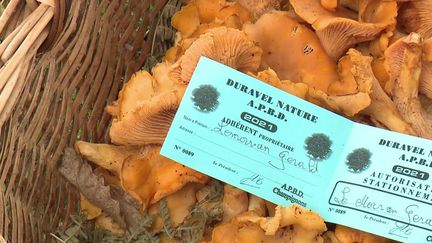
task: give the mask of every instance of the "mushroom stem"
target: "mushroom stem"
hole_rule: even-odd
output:
[[[223,202],[222,204],[224,213],[223,216],[223,222],[228,222],[232,219],[237,215],[248,210],[248,200],[249,200],[246,192],[239,189],[230,185],[225,185],[224,188],[224,193]]]
[[[266,216],[266,207],[265,200],[252,194],[250,194],[249,197],[248,206],[248,210],[246,211],[254,211],[258,216],[262,216],[262,217]]]
[[[372,91],[371,95],[372,101],[369,107],[368,107],[360,113],[368,115],[377,121],[384,125],[389,129],[393,131],[411,135],[416,135],[415,131],[414,131],[410,125],[405,122],[399,113],[395,105],[392,101],[387,95],[381,87],[378,81],[374,77],[372,84]]]
[[[13,39],[7,47],[2,54],[1,58],[3,62],[5,62],[10,59],[10,58],[15,52],[20,45],[27,36],[28,34],[39,20],[46,12],[50,7],[46,5],[42,4],[34,11],[22,22],[23,24],[20,29],[15,35]]]
[[[421,74],[420,78],[420,82],[419,91],[430,99],[432,99],[432,38],[429,39],[424,41],[423,52],[423,58]]]
[[[420,81],[419,92],[425,95],[430,99],[432,99],[432,62],[425,62],[425,60],[422,64],[421,76]]]
[[[20,3],[20,0],[11,0],[7,6],[6,7],[3,13],[0,17],[0,34],[2,33],[6,25],[10,19],[17,9]]]
[[[131,155],[140,153],[140,147],[134,146],[117,146],[105,144],[96,144],[79,141],[75,142],[75,150],[80,154],[86,159],[96,164],[101,167],[106,169],[112,172],[117,175],[119,175],[123,162],[127,157]]]
[[[397,70],[397,74],[393,83],[393,99],[395,104],[405,121],[409,123],[418,134],[419,136],[430,139],[432,138],[432,116],[425,111],[422,107],[418,95],[418,89],[421,70],[422,42],[421,36],[415,33],[413,33],[408,36],[394,43],[394,48],[388,49],[398,51],[402,54],[400,62],[400,66]],[[387,55],[391,58],[398,58],[393,56]],[[396,48],[402,48],[399,50]]]
[[[349,69],[349,73],[358,85],[360,89],[370,90],[369,94],[371,99],[370,105],[363,109],[360,113],[367,115],[384,125],[390,130],[407,134],[416,135],[412,127],[403,120],[396,107],[381,87],[373,72],[371,65],[372,58],[361,54],[360,52],[350,48],[346,57],[350,59],[351,66]]]

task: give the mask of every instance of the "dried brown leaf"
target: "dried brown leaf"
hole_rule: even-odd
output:
[[[135,200],[130,195],[118,188],[105,185],[103,177],[96,175],[88,163],[84,161],[77,155],[73,149],[67,148],[64,153],[62,162],[60,164],[58,170],[70,183],[77,187],[84,196],[92,203],[100,208],[111,217],[123,228],[130,227],[136,224],[144,217],[138,210],[139,206]]]

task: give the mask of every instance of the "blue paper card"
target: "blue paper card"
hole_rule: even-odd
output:
[[[432,145],[431,141],[358,124],[212,60],[202,57],[189,84],[162,148],[161,154],[189,167],[280,205],[286,206],[295,203],[316,211],[327,221],[345,225],[404,242],[432,242],[432,179],[428,176],[432,169]]]

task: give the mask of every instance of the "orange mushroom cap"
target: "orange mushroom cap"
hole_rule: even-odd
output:
[[[191,35],[198,27],[200,23],[200,18],[199,14],[198,9],[195,4],[189,4],[185,6],[173,16],[171,22],[172,26],[180,32],[183,37],[187,37]]]
[[[340,242],[341,243],[388,243],[392,242],[391,240],[375,235],[365,232],[350,228],[345,226],[340,225],[336,225],[335,235]]]
[[[308,97],[308,89],[309,89],[308,85],[307,85],[303,83],[295,83],[288,80],[280,80],[277,75],[275,71],[270,68],[260,72],[256,75],[249,74],[252,76],[275,87],[298,97],[306,100]]]
[[[235,29],[223,27],[212,29],[207,33],[202,35],[187,49],[185,53],[173,67],[171,73],[171,77],[181,83],[188,84],[201,56],[205,56],[209,58],[243,72],[255,72],[258,68],[261,61],[261,49],[252,42],[242,31]]]
[[[408,33],[415,32],[421,35],[426,39],[432,37],[432,15],[431,17],[432,9],[432,2],[428,0],[417,0],[413,1],[409,1],[403,4],[400,9],[398,18],[398,22]]]
[[[237,2],[230,2],[232,3],[228,3],[217,13],[216,18],[219,20],[224,21],[228,18],[232,16],[238,16],[242,24],[252,21],[252,16],[250,12]]]
[[[323,239],[320,235],[327,229],[324,221],[319,215],[295,205],[286,208],[278,206],[274,217],[261,217],[257,215],[252,211],[245,212],[239,215],[229,222],[224,224],[218,225],[213,231],[211,243],[223,243],[227,242],[246,243],[267,243],[290,242],[299,242],[322,243]]]
[[[195,183],[189,183],[179,190],[165,197],[170,221],[174,227],[179,226],[190,212],[193,207],[197,201],[195,195],[198,190],[204,185]],[[148,213],[153,216],[153,222],[151,228],[151,232],[159,232],[163,229],[164,225],[160,210],[160,203],[156,203],[151,205],[148,209]]]
[[[126,158],[132,155],[136,155],[140,153],[141,148],[136,146],[118,146],[106,144],[98,144],[90,143],[82,141],[77,141],[75,144],[75,148],[78,153],[86,159],[96,164],[101,167],[110,171],[117,175],[119,175],[123,162]]]
[[[220,9],[225,6],[226,2],[225,0],[194,0],[193,4],[195,4],[197,8],[201,24],[202,23],[208,23],[213,22],[215,18]]]
[[[149,205],[157,202],[162,198],[179,190],[189,182],[206,183],[209,178],[207,176],[189,168],[165,157],[160,154],[160,146],[149,146],[143,155],[132,155],[125,160],[121,169],[120,175],[122,187],[128,192],[142,202],[144,208],[149,206]]]
[[[223,218],[223,222],[229,222],[233,218],[239,214],[248,210],[248,196],[246,192],[230,185],[225,185],[224,187],[223,210],[224,211]]]
[[[237,3],[244,7],[246,9],[250,12],[251,12],[254,17],[254,19],[257,19],[262,15],[273,10],[279,10],[281,6],[280,5],[280,0],[237,0]]]
[[[376,6],[371,1],[372,8],[369,7],[369,2],[365,2],[359,9],[360,14],[359,21],[351,19],[343,8],[338,8],[335,12],[329,11],[322,7],[318,0],[289,0],[297,14],[313,26],[326,52],[335,60],[344,54],[348,49],[356,44],[374,39],[376,37],[389,26],[396,24],[396,15],[397,13],[396,2],[390,5],[388,5],[382,1],[376,1],[383,5]],[[375,11],[372,11],[373,7],[375,7]]]
[[[355,85],[356,92],[362,91],[368,93],[370,97],[370,104],[359,111],[361,114],[365,114],[369,116],[374,120],[382,124],[387,128],[393,131],[414,135],[415,133],[411,126],[404,121],[398,111],[394,104],[381,87],[372,70],[371,64],[372,58],[368,56],[363,56],[361,53],[354,49],[350,49],[344,59],[349,61],[349,66],[345,70],[345,74]]]
[[[118,114],[113,120],[109,133],[113,143],[121,145],[144,145],[154,143],[161,144],[164,140],[184,93],[186,86],[173,81],[169,76],[171,65],[166,62],[157,64],[152,70],[154,77],[145,71],[140,71],[133,75],[131,79],[125,84],[119,94],[119,99],[117,103]]]
[[[412,33],[404,38],[399,39],[388,48],[385,53],[385,64],[388,71],[389,71],[390,81],[386,83],[388,88],[391,92],[393,100],[401,115],[406,122],[410,124],[418,136],[430,139],[432,138],[432,115],[430,114],[423,108],[418,95],[419,84],[422,64],[422,49],[423,41],[420,35],[415,33]]]
[[[323,8],[325,8],[327,10],[332,11],[336,11],[336,9],[338,5],[338,0],[321,0],[320,2]]]
[[[294,82],[302,82],[312,87],[326,92],[329,84],[338,80],[336,64],[327,54],[322,47],[319,40],[313,31],[291,19],[286,12],[273,12],[264,15],[253,24],[245,25],[244,29],[248,36],[257,43],[263,49],[262,66],[263,69],[269,67],[273,69],[282,80],[290,80]]]
[[[184,93],[186,87],[179,86],[177,89],[163,93],[143,103],[135,110],[120,120],[114,119],[110,131],[111,141],[116,144],[129,145],[162,144],[171,125]]]
[[[151,98],[155,95],[154,89],[155,85],[155,81],[153,77],[146,71],[139,71],[132,75],[130,80],[124,84],[119,94],[118,103],[119,111],[117,119],[121,120],[140,106],[140,104],[145,102]]]

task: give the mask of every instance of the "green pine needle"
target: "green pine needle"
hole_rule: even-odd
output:
[[[158,205],[159,209],[159,214],[161,217],[163,222],[164,228],[165,231],[168,236],[168,237],[172,239],[175,235],[176,234],[176,230],[173,226],[170,218],[169,211],[166,198],[162,198],[164,199],[160,200]]]

